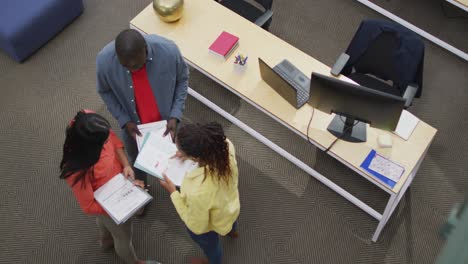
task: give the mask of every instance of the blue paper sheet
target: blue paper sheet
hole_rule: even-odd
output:
[[[375,156],[376,155],[376,151],[374,150],[372,150],[360,166],[362,168],[378,179],[385,184],[392,188],[396,185],[396,182],[395,182],[381,174],[369,168],[369,166],[372,160]]]

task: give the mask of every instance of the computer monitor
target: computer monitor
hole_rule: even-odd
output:
[[[310,93],[309,104],[315,108],[328,113],[336,113],[335,117],[328,127],[327,130],[337,137],[350,142],[366,142],[366,123],[373,127],[391,131],[395,130],[399,120],[401,113],[404,108],[405,100],[401,97],[389,94],[341,80],[316,73],[312,73],[310,85]]]

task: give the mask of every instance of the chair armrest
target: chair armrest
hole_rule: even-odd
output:
[[[406,101],[405,104],[405,108],[407,108],[411,105],[416,93],[417,93],[418,89],[418,86],[414,84],[410,85],[408,85],[403,95],[403,99]]]
[[[255,24],[261,27],[262,26],[272,17],[273,13],[273,11],[271,10],[267,10],[265,13],[258,18],[257,19],[255,22]]]
[[[334,76],[338,76],[346,65],[350,57],[348,54],[344,53],[342,53],[338,58],[333,66],[331,70],[331,74]]]

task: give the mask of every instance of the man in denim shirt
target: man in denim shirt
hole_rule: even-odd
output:
[[[142,36],[137,30],[128,29],[121,32],[116,39],[105,46],[97,56],[97,90],[110,112],[117,120],[122,130],[122,137],[131,161],[134,162],[138,153],[135,139],[136,135],[141,135],[136,125],[163,120],[167,120],[167,128],[165,134],[170,133],[173,139],[177,124],[181,120],[187,95],[188,79],[188,68],[178,48],[174,42],[159,36],[153,35]],[[136,178],[146,182],[146,174],[136,169]]]

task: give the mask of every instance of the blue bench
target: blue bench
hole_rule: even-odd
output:
[[[0,6],[0,48],[12,57],[16,61],[21,62],[31,55],[69,24],[82,13],[84,8],[82,0],[2,0]]]

